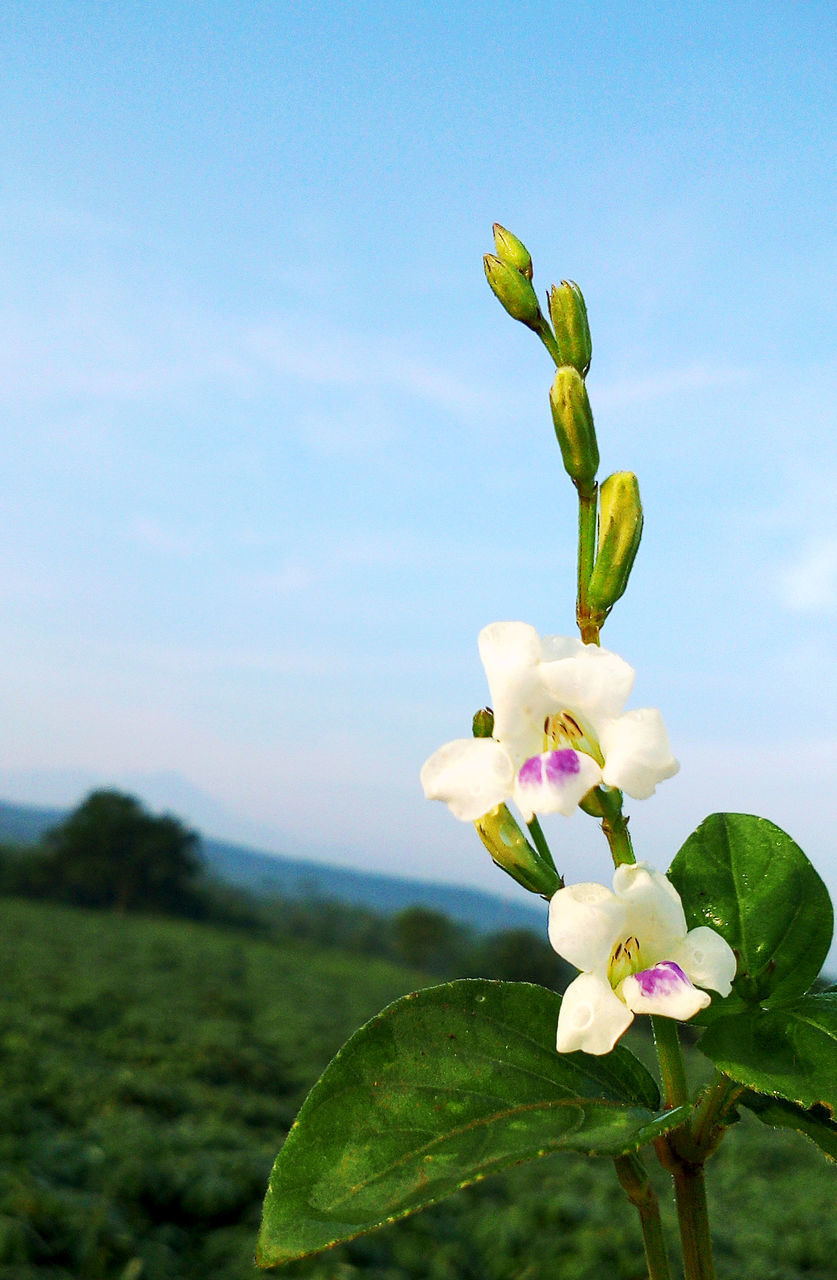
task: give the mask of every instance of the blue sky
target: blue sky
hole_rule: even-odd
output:
[[[834,302],[834,8],[829,4],[332,4],[26,3],[4,8],[0,212],[4,498],[0,508],[0,657],[4,727],[0,793],[10,800],[72,804],[89,785],[121,784],[217,833],[346,863],[515,891],[490,865],[472,831],[420,796],[418,767],[440,742],[463,734],[486,695],[475,639],[486,621],[521,617],[548,633],[573,631],[574,495],[562,472],[548,413],[551,362],[535,338],[504,315],[484,282],[481,261],[498,219],[529,244],[540,290],[564,276],[578,280],[588,301],[595,351],[589,382],[603,469],[638,472],[647,526],[633,581],[602,637],[638,669],[632,706],[659,705],[683,770],[632,816],[638,851],[663,866],[702,815],[726,808],[764,813],[799,839],[837,892],[837,751]],[[550,824],[557,856],[572,878],[607,875],[604,846],[594,824],[580,815]]]

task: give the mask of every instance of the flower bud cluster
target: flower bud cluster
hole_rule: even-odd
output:
[[[533,272],[531,256],[521,241],[499,224],[493,224],[496,253],[484,255],[484,268],[489,285],[497,298],[511,316],[536,332],[540,331],[545,322],[531,281]]]
[[[565,471],[573,482],[592,525],[586,557],[580,555],[579,620],[584,638],[595,638],[609,611],[625,591],[641,537],[643,516],[636,476],[629,472],[614,472],[598,489],[597,478],[600,456],[586,381],[593,353],[586,303],[577,283],[566,280],[550,288],[547,297],[551,327],[541,311],[532,282],[533,271],[531,254],[518,238],[499,224],[493,225],[496,255],[486,255],[484,261],[488,283],[508,313],[538,333],[558,366],[549,394],[553,423]]]

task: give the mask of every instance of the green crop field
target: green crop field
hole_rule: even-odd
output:
[[[3,986],[0,1010],[0,1276],[1,1280],[254,1280],[252,1257],[261,1201],[272,1159],[309,1085],[351,1030],[386,1004],[428,979],[393,965],[300,943],[250,939],[242,932],[189,922],[136,918],[5,898],[0,935]],[[638,1280],[644,1273],[639,1232],[607,1162],[556,1156],[523,1166],[395,1226],[284,1269],[288,1279],[345,1280],[362,1276],[383,1280],[594,1280]],[[750,1118],[737,1125],[708,1169],[719,1271],[722,1280],[832,1280],[837,1253],[834,1167],[795,1133],[769,1134]]]

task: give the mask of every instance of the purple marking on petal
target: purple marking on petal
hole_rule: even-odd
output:
[[[569,776],[577,775],[580,770],[580,763],[576,750],[564,748],[547,753],[545,761],[545,773],[549,781],[555,783],[561,783]]]
[[[524,786],[562,785],[580,772],[580,764],[577,753],[573,750],[564,748],[528,758],[522,765],[518,775],[520,784]]]
[[[649,998],[668,995],[681,985],[692,986],[684,971],[673,961],[663,961],[650,969],[639,971],[634,975],[643,996]]]
[[[535,756],[526,760],[519,771],[519,780],[522,784],[529,785],[540,785],[543,779],[543,771],[542,760],[540,756]]]

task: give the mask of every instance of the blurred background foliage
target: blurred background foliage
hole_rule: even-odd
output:
[[[6,851],[2,864],[0,1055],[0,1280],[237,1280],[254,1276],[254,1241],[270,1165],[309,1086],[349,1033],[395,998],[443,977],[482,975],[562,985],[568,975],[544,941],[524,930],[481,936],[421,906],[389,916],[326,901],[260,903],[202,881],[185,828],[172,828],[187,891],[179,904],[108,891],[97,910],[85,905],[92,886],[80,887],[67,836],[79,827],[71,819],[35,852]],[[527,1164],[385,1230],[285,1268],[287,1277],[340,1280],[362,1275],[380,1280],[487,1280],[612,1277],[628,1280],[644,1275],[640,1236],[628,1206],[622,1205],[609,1162],[562,1155]],[[769,1132],[752,1119],[737,1124],[710,1168],[720,1277],[739,1280],[829,1280],[837,1247],[833,1170],[798,1134]],[[110,796],[103,814],[146,819]],[[638,1030],[632,1046],[645,1057],[651,1048]]]

